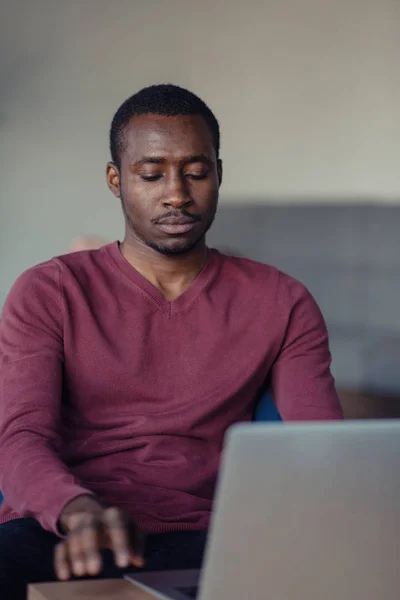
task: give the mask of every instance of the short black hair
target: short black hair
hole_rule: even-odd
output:
[[[202,115],[211,131],[213,144],[218,159],[220,148],[220,133],[218,121],[209,107],[197,96],[188,90],[176,85],[168,84],[159,84],[144,88],[124,101],[115,114],[113,118],[110,130],[109,144],[112,161],[119,167],[121,153],[124,149],[124,131],[132,117],[147,114],[153,114],[167,116],[190,115]]]

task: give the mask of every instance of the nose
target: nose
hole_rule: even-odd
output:
[[[188,192],[186,184],[185,179],[182,175],[174,174],[167,179],[167,184],[163,198],[163,202],[165,206],[169,206],[173,208],[180,209],[188,206],[192,204],[192,200]]]

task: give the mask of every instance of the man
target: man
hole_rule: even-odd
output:
[[[303,285],[274,268],[241,258],[228,257],[206,247],[205,236],[215,217],[222,172],[218,123],[210,109],[195,95],[174,85],[148,87],[127,100],[114,115],[110,135],[111,161],[106,168],[109,188],[121,202],[126,224],[124,242],[58,257],[25,272],[16,282],[6,302],[1,323],[0,486],[6,497],[0,513],[0,585],[2,599],[22,597],[25,582],[77,576],[115,576],[127,569],[197,568],[201,563],[224,436],[231,423],[251,420],[260,393],[269,385],[283,420],[340,419],[342,415],[332,376],[326,328],[318,307]],[[148,534],[144,560],[140,530]],[[55,574],[51,563],[55,551]]]

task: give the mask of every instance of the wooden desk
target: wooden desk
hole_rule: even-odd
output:
[[[109,580],[77,581],[72,582],[36,584],[30,585],[28,589],[28,600],[133,600],[155,600],[156,597],[149,593],[142,590],[132,583],[122,579]]]

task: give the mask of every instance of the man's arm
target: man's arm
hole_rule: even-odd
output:
[[[61,411],[63,354],[63,310],[60,281],[61,271],[55,260],[27,271],[15,283],[5,303],[0,324],[0,486],[8,505],[22,516],[31,516],[37,519],[44,528],[58,533],[58,519],[63,508],[76,497],[91,492],[81,486],[57,455],[60,441],[58,433]]]
[[[343,415],[330,370],[331,359],[326,326],[322,315],[314,299],[304,286],[292,278],[282,275],[280,296],[289,309],[286,333],[283,344],[271,372],[271,391],[278,410],[283,419],[291,421],[342,419]]]

